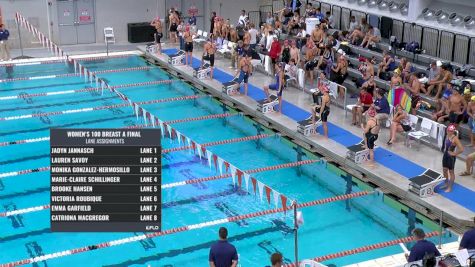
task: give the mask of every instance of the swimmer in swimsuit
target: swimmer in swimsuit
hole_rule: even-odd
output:
[[[455,174],[454,172],[456,157],[464,151],[464,149],[461,143],[456,134],[456,129],[455,125],[450,124],[447,128],[447,136],[445,142],[445,147],[442,161],[443,171],[444,177],[446,178],[445,183],[440,189],[446,188],[445,192],[451,192],[454,182],[455,178]]]
[[[216,45],[212,36],[209,41],[204,45],[202,59],[202,64],[200,65],[203,65],[203,61],[206,60],[210,62],[211,71],[210,72],[210,77],[211,81],[213,78],[213,74],[215,57]]]
[[[275,65],[275,83],[268,85],[264,86],[263,88],[266,95],[266,97],[269,102],[271,101],[270,96],[269,90],[276,90],[277,92],[277,96],[279,100],[279,106],[278,113],[280,113],[282,109],[282,95],[285,83],[285,78],[284,69],[285,63],[280,63]]]
[[[374,108],[370,108],[367,112],[369,118],[368,119],[365,128],[362,123],[361,127],[364,131],[364,135],[365,143],[366,146],[369,150],[369,162],[367,162],[371,165],[374,165],[374,144],[377,139],[378,139],[378,135],[380,130],[380,125],[379,127],[378,121],[375,117],[376,115],[376,111]]]
[[[157,46],[157,54],[161,54],[161,39],[163,36],[163,30],[162,23],[159,16],[152,21],[150,25],[154,27],[156,31],[155,35],[154,33],[155,42]]]
[[[251,53],[246,53],[241,59],[239,64],[240,66],[239,74],[238,81],[237,79],[238,84],[244,83],[244,92],[247,97],[248,87],[248,79],[252,72],[251,55]]]
[[[184,41],[185,41],[184,50],[186,54],[185,61],[185,65],[188,65],[192,66],[192,62],[193,58],[192,53],[193,55],[193,44],[192,35],[190,31],[190,26],[186,26],[185,31],[183,35]]]
[[[329,92],[328,85],[322,83],[322,86],[319,87],[320,93],[322,97],[321,104],[322,105],[317,105],[313,108],[312,109],[312,124],[314,128],[315,126],[315,120],[317,112],[318,112],[322,123],[324,134],[325,137],[328,138],[328,124],[327,126],[328,117],[330,113],[330,97]]]
[[[170,12],[169,19],[170,24],[169,28],[170,36],[170,40],[172,43],[176,43],[178,38],[177,35],[179,20],[179,19],[176,13],[174,12]]]

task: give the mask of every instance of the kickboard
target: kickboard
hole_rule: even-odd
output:
[[[263,99],[258,101],[257,100],[258,104],[264,105],[262,104],[271,103],[266,100],[268,99]],[[270,95],[271,102],[273,102],[277,100],[278,98],[278,97],[274,95]]]

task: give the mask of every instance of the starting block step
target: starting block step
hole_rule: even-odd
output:
[[[146,47],[146,52],[154,54],[157,53],[158,47],[159,46],[153,43],[149,44]]]
[[[305,136],[309,136],[315,133],[316,133],[316,128],[320,126],[322,123],[317,113],[316,119],[315,126],[314,128],[312,124],[312,119],[311,117],[301,121],[298,121],[297,132],[302,134]]]
[[[172,65],[182,65],[185,58],[185,51],[181,50],[179,50],[176,54],[170,55],[169,56],[168,63]]]
[[[203,66],[196,68],[194,68],[193,75],[195,77],[199,79],[203,79],[207,78],[210,72],[211,72],[211,68],[209,63],[204,63]]]
[[[347,152],[346,158],[356,163],[356,164],[360,164],[364,162],[369,161],[369,149],[365,148],[365,144],[363,139],[360,143],[350,146],[347,147],[348,151]],[[373,147],[376,148],[376,147],[377,146]]]
[[[223,93],[225,93],[228,95],[234,95],[238,94],[240,88],[240,84],[237,82],[237,78],[235,78],[231,81],[223,83],[223,88],[222,86]]]
[[[275,95],[270,95],[270,97],[271,101],[269,102],[267,98],[265,99],[259,100],[258,103],[257,110],[262,112],[263,113],[269,113],[274,111],[274,107],[279,104],[279,101],[277,96]]]
[[[435,194],[435,187],[445,180],[440,173],[430,169],[428,169],[420,175],[410,178],[409,191],[417,195],[422,198],[431,196]]]

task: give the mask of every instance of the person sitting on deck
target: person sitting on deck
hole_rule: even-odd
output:
[[[389,71],[394,71],[396,68],[396,64],[394,56],[387,51],[385,51],[387,50],[383,51],[383,59],[378,68],[377,77],[379,77],[383,79],[383,73],[385,73]]]
[[[379,125],[382,125],[382,122],[388,120],[389,118],[390,110],[390,106],[388,100],[384,96],[383,92],[381,89],[377,89],[379,90],[376,90],[376,99],[373,106],[375,108],[376,112],[377,113],[375,117],[377,120]]]
[[[444,88],[450,83],[453,77],[452,73],[449,70],[448,66],[446,65],[442,65],[439,70],[439,74],[436,79],[428,82],[427,93],[427,95],[430,95],[435,87],[437,87],[436,95],[435,98],[440,98]]]
[[[366,90],[366,88],[362,88],[360,94],[357,104],[353,107],[352,112],[353,117],[352,124],[354,125],[358,125],[362,123],[362,114],[366,112],[370,107],[373,103],[373,99],[371,95]]]
[[[381,34],[379,29],[369,25],[368,31],[365,36],[361,44],[361,47],[368,48],[371,46],[373,46],[381,40]]]
[[[409,262],[413,262],[422,260],[426,255],[441,256],[440,252],[437,249],[435,245],[431,242],[427,240],[425,240],[425,233],[422,229],[418,228],[415,228],[412,232],[413,235],[416,241],[414,245],[411,249],[409,255],[405,255],[408,261]]]
[[[464,249],[471,250],[475,250],[475,227],[465,232],[460,242],[459,249],[460,250]],[[474,225],[475,223],[475,216],[474,218]]]
[[[408,115],[407,113],[401,105],[397,105],[397,110],[393,117],[390,130],[390,139],[387,143],[387,145],[392,145],[396,140],[396,138],[397,132],[401,132],[405,131],[407,132],[411,130],[411,128],[408,121]]]

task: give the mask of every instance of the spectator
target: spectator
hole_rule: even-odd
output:
[[[373,76],[374,76],[374,67],[375,59],[373,58],[370,60],[365,59],[367,58],[360,58],[360,60],[362,63],[358,68],[362,75],[362,77],[358,78],[355,83],[358,86],[356,87],[360,87]]]
[[[230,26],[230,19],[228,18],[227,20],[222,23],[221,28],[221,34],[223,38],[229,40]]]
[[[294,58],[291,58],[289,62],[289,64],[286,64],[285,69],[285,80],[293,79],[297,79],[298,78],[297,75],[298,69],[296,65],[296,62]]]
[[[314,68],[318,65],[317,49],[313,41],[309,38],[308,37],[307,42],[305,48],[306,49],[305,53],[305,57],[304,59],[305,61],[304,66],[306,73],[309,78],[310,86],[313,86],[314,80]]]
[[[408,115],[407,113],[401,105],[399,105],[398,104],[396,113],[393,115],[393,119],[391,124],[390,133],[390,139],[387,143],[388,146],[393,144],[394,142],[395,144],[397,132],[401,132],[405,131],[407,132],[411,130],[411,128],[409,125],[408,119]]]
[[[315,14],[315,10],[312,4],[313,3],[308,2],[306,8],[304,16],[308,18],[314,17],[316,13]]]
[[[365,34],[369,31],[369,26],[371,26],[367,23],[367,19],[364,17],[361,18],[361,22],[360,24],[362,32]]]
[[[249,32],[250,38],[250,47],[253,51],[254,50],[256,49],[257,41],[257,37],[259,33],[255,28],[255,27],[254,23],[250,23],[250,28],[248,32]]]
[[[238,262],[238,257],[236,248],[231,244],[227,241],[228,231],[224,226],[219,229],[219,241],[212,245],[210,249],[209,258],[209,263],[210,267],[236,267]]]
[[[428,76],[428,80],[430,81],[435,80],[439,73],[439,68],[436,61],[432,61],[430,64],[430,66]]]
[[[431,242],[427,240],[425,240],[425,234],[423,230],[419,228],[415,228],[412,232],[414,238],[415,238],[416,242],[410,251],[409,255],[406,254],[406,259],[407,257],[408,262],[413,262],[422,260],[426,255],[441,256],[440,252],[437,249],[435,245]]]
[[[361,47],[368,48],[371,46],[375,46],[375,44],[379,42],[381,38],[381,34],[378,28],[375,28],[371,25],[369,25],[368,30],[361,44]]]
[[[277,37],[277,36],[274,35],[273,38],[273,42],[271,43],[271,47],[269,51],[269,56],[271,59],[272,64],[272,68],[275,68],[277,61],[280,56],[282,49],[279,41]]]
[[[275,23],[274,18],[272,12],[269,12],[267,13],[266,24],[271,26],[274,27],[274,21]]]
[[[315,14],[315,18],[319,19],[320,21],[321,22],[324,18],[323,12],[322,14],[320,7],[316,8]]]
[[[475,250],[475,228],[472,228],[472,229],[464,233],[464,234],[460,243],[459,249]],[[474,219],[474,224],[475,222],[475,217]]]
[[[229,41],[236,43],[239,39],[238,33],[235,27],[233,26],[235,25],[230,25]]]
[[[397,88],[401,86],[403,83],[402,79],[400,74],[401,72],[399,68],[396,68],[393,73],[393,77],[391,77],[390,86],[391,89]]]
[[[330,11],[327,11],[326,13],[326,17],[324,18],[328,21],[328,25],[330,29],[336,28],[335,27],[335,21],[333,16]]]
[[[214,11],[213,10],[212,15],[210,19],[210,33],[213,33],[214,31],[214,25],[216,16],[216,12]]]
[[[380,77],[382,80],[384,75],[381,74],[388,72],[386,71],[392,71],[396,69],[396,64],[394,56],[387,51],[385,51],[387,50],[383,51],[383,59],[378,68],[377,77]],[[389,79],[385,79],[383,80],[387,80]]]
[[[294,60],[295,64],[298,65],[300,64],[300,50],[297,46],[296,40],[292,40],[292,42],[290,50],[290,56],[291,60]]]
[[[197,20],[195,15],[194,13],[189,17],[188,22],[188,24],[191,26],[196,26]]]
[[[419,108],[419,103],[421,100],[420,93],[422,85],[421,84],[418,78],[416,73],[411,73],[407,84],[404,84],[404,87],[409,90],[411,97],[411,113],[416,116],[417,111]]]
[[[367,92],[365,88],[362,88],[360,94],[358,101],[354,107],[353,106],[352,113],[353,117],[352,122],[353,125],[360,125],[362,122],[362,114],[366,112],[371,106],[373,104],[373,100],[371,95]]]
[[[440,99],[441,94],[448,83],[450,83],[453,77],[452,73],[449,70],[449,69],[447,65],[442,65],[440,69],[439,74],[436,79],[428,82],[427,95],[430,95],[432,91],[436,86],[437,88],[437,92],[435,97]]]
[[[284,40],[284,45],[282,46],[281,57],[282,62],[289,64],[290,58],[290,51],[289,40]]]
[[[268,51],[269,52],[271,48],[272,43],[274,42],[274,38],[278,39],[277,35],[275,35],[273,31],[269,31],[268,35],[266,37],[266,51]]]
[[[296,11],[295,10],[294,15],[289,21],[287,27],[287,32],[290,34],[292,34],[298,31],[300,22],[300,16],[298,12]]]
[[[378,121],[378,125],[382,125],[382,122],[388,120],[389,118],[390,110],[390,106],[388,101],[384,96],[383,92],[380,90],[376,90],[376,99],[373,106],[375,109],[377,113],[375,117]]]
[[[461,93],[460,95],[459,89],[454,89],[448,100],[449,116],[449,122],[457,127],[459,123],[463,121],[465,110],[466,112],[467,104]]]
[[[350,19],[349,28],[348,26],[348,31],[350,34],[353,33],[353,32],[359,24],[358,25],[358,21],[357,23],[356,20],[355,16],[351,16]]]
[[[360,25],[356,25],[355,28],[348,37],[349,40],[351,44],[356,45],[360,45],[363,40],[365,36],[365,34],[362,30],[362,28]]]
[[[372,96],[374,96],[374,92],[376,88],[376,84],[374,80],[374,76],[370,76],[370,77],[367,81],[363,83],[361,87],[366,89],[367,92]]]
[[[244,9],[243,11],[242,9],[241,14],[238,20],[238,25],[242,25],[240,26],[244,27],[246,26],[247,18],[246,12]]]
[[[467,110],[466,112],[469,118],[468,123],[468,125],[471,131],[471,137],[470,139],[471,141],[468,147],[474,147],[475,145],[475,96],[472,96],[470,101],[467,106]],[[469,175],[472,173],[471,166],[472,166],[471,164],[469,169],[467,166],[467,169],[469,173],[465,175]]]
[[[5,25],[0,23],[0,61],[9,60],[11,59],[9,50],[7,42],[9,37],[9,32],[5,27]]]
[[[183,20],[177,27],[177,31],[179,43],[180,50],[184,50],[185,49],[184,47],[185,43],[184,40],[183,35],[185,31],[185,26]]]
[[[401,72],[401,77],[403,81],[403,82],[407,82],[408,79],[410,74],[411,73],[415,71],[415,69],[412,65],[407,59],[407,58],[402,57],[404,58],[401,58],[399,68]]]

